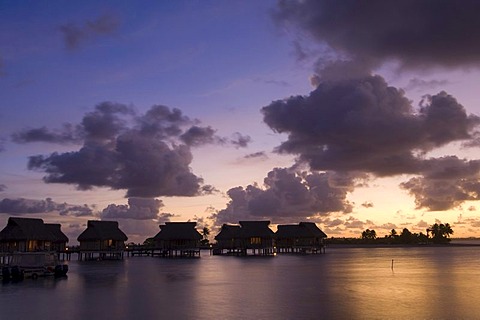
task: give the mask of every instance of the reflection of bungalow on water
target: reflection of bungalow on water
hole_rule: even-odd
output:
[[[154,238],[156,248],[160,250],[160,256],[171,257],[191,257],[200,256],[200,240],[202,239],[202,235],[195,229],[196,225],[196,222],[166,222],[165,225],[160,225],[160,230]]]
[[[240,226],[226,225],[224,224],[220,232],[214,239],[218,241],[214,250],[214,254],[223,254],[246,255],[250,254],[257,255],[274,255],[274,232],[269,227],[270,221],[239,221]]]
[[[42,219],[30,218],[10,217],[8,220],[7,225],[0,233],[0,252],[22,252],[45,251],[60,251],[65,249],[68,238],[61,230],[60,224],[45,224]]]
[[[79,250],[79,259],[85,258],[90,260],[95,258],[102,259],[122,259],[125,248],[125,242],[128,238],[123,231],[120,230],[116,221],[97,221],[89,220],[87,224],[87,229],[80,234],[77,239],[80,243]]]
[[[309,222],[301,222],[297,225],[278,225],[276,236],[276,247],[278,253],[318,253],[325,252],[325,240],[327,236],[324,232],[317,227],[315,223]]]

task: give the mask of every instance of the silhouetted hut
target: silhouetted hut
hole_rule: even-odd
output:
[[[53,234],[54,238],[54,239],[51,244],[51,250],[56,251],[63,251],[66,249],[66,245],[69,240],[67,236],[61,231],[61,225],[59,224],[44,224],[45,227]]]
[[[97,253],[99,259],[108,258],[123,258],[123,252],[125,248],[125,242],[128,238],[123,231],[120,230],[116,221],[99,221],[89,220],[87,224],[87,229],[80,234],[77,239],[80,244],[80,260],[82,260],[82,255],[85,254],[85,259],[93,259]]]
[[[165,225],[160,225],[160,230],[154,238],[157,248],[161,250],[161,255],[171,257],[194,257],[200,254],[200,241],[203,237],[196,229],[196,222],[166,222]]]
[[[325,250],[325,240],[327,236],[324,232],[317,227],[315,223],[309,222],[301,222],[297,225],[278,225],[276,235],[275,233],[277,253],[318,253]]]
[[[60,250],[57,248],[65,247],[68,239],[60,229],[60,225],[54,225],[55,227],[44,223],[42,219],[32,218],[10,217],[8,220],[7,225],[0,233],[0,250],[3,252],[26,252],[39,251]]]
[[[274,233],[269,227],[271,221],[239,221],[240,227],[240,237],[242,241],[242,247],[246,256],[249,249],[254,255],[258,254],[263,255],[269,255],[274,254]]]
[[[216,240],[216,244],[213,250],[213,254],[223,254],[225,253],[230,254],[234,254],[242,248],[242,241],[240,235],[241,230],[239,225],[233,225],[223,224],[220,231],[214,238]]]

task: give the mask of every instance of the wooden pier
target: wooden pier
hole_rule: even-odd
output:
[[[172,258],[191,258],[200,257],[200,248],[192,248],[172,249],[152,248],[148,248],[140,246],[139,247],[127,248],[125,251],[127,255],[132,257],[137,256],[146,256]]]
[[[325,253],[325,245],[320,245],[322,246],[295,246],[277,247],[276,249],[277,253],[282,254],[312,254],[318,254]]]
[[[235,248],[228,248],[214,247],[212,250],[212,254],[215,255],[241,256],[274,256],[276,253],[274,249],[274,248],[269,247],[265,248],[249,248],[251,249],[237,247]]]

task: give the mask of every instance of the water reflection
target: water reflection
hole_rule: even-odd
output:
[[[424,247],[418,248],[355,248],[329,249],[326,255],[305,256],[283,255],[272,258],[247,258],[212,256],[205,255],[198,259],[163,259],[147,257],[128,258],[123,261],[82,262],[70,261],[69,278],[61,280],[44,279],[0,286],[0,311],[5,319],[22,319],[31,318],[33,309],[38,319],[101,319],[105,318],[124,319],[305,319],[323,319],[448,318],[476,318],[480,311],[475,302],[480,294],[480,249],[473,247]],[[393,258],[395,262],[393,271],[390,264]]]

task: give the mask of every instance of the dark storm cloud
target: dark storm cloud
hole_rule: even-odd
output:
[[[447,157],[427,159],[423,164],[422,176],[414,177],[401,184],[401,187],[406,190],[414,197],[417,208],[424,208],[433,211],[440,211],[452,209],[458,207],[464,202],[470,200],[480,200],[480,160],[466,160],[460,159],[455,156],[449,156]]]
[[[44,200],[36,200],[20,198],[18,199],[13,199],[5,198],[0,201],[0,213],[21,215],[25,214],[44,213],[53,212],[57,211],[60,215],[81,216],[89,216],[93,215],[92,209],[87,205],[80,206],[54,202],[51,198],[47,198]]]
[[[78,49],[83,43],[91,40],[99,36],[103,36],[113,34],[118,29],[120,22],[116,16],[109,14],[105,14],[94,20],[87,21],[80,25],[73,23],[65,24],[59,27],[59,29],[63,35],[66,48],[70,50]]]
[[[276,168],[269,172],[264,181],[264,188],[254,185],[249,185],[245,188],[237,187],[230,189],[227,193],[230,199],[225,209],[219,211],[212,216],[218,225],[225,223],[236,223],[240,220],[251,219],[269,219],[276,223],[287,218],[301,219],[331,212],[348,212],[352,211],[352,206],[346,199],[347,193],[353,190],[354,178],[338,175],[334,173],[296,173],[284,168]]]
[[[101,219],[134,219],[138,220],[157,219],[159,216],[159,209],[164,206],[161,200],[150,198],[128,198],[128,205],[119,205],[111,204],[101,212]]]
[[[296,25],[322,43],[341,53],[348,55],[352,58],[366,61],[381,62],[392,59],[397,60],[405,67],[432,66],[444,66],[451,67],[477,64],[480,60],[480,20],[477,15],[480,10],[480,2],[475,0],[454,1],[446,0],[370,0],[366,1],[350,0],[315,0],[295,1],[281,0],[275,15],[277,20],[288,25]]]
[[[307,96],[296,96],[283,100],[275,101],[262,109],[265,123],[276,132],[288,134],[288,139],[277,148],[278,152],[298,155],[301,162],[307,162],[313,170],[358,171],[373,173],[378,176],[386,176],[407,173],[420,173],[422,165],[422,159],[414,155],[419,152],[426,152],[454,141],[467,141],[471,139],[475,128],[480,122],[477,116],[467,114],[463,106],[458,103],[455,98],[444,92],[425,97],[419,109],[414,109],[402,90],[389,86],[380,75],[368,75],[350,79],[338,79],[320,82],[317,88]]]
[[[86,190],[95,187],[106,187],[117,190],[122,189],[127,190],[126,197],[140,197],[151,198],[161,196],[192,196],[214,192],[215,188],[203,184],[203,180],[191,172],[190,167],[192,160],[190,145],[198,145],[210,142],[214,131],[210,127],[204,128],[197,126],[198,120],[191,120],[179,110],[159,105],[152,106],[144,115],[137,115],[131,106],[109,102],[98,104],[92,112],[88,112],[76,129],[83,138],[83,146],[77,151],[31,156],[28,165],[29,169],[42,171],[46,173],[44,181],[48,183],[63,183],[76,185],[79,190]],[[61,142],[49,135],[43,135],[43,141]],[[48,128],[40,131],[48,134]],[[21,142],[33,141],[33,139],[25,139]]]
[[[40,142],[58,143],[60,144],[77,143],[81,142],[83,138],[77,128],[69,124],[65,124],[61,130],[53,131],[45,127],[28,129],[25,129],[19,132],[12,134],[12,140],[17,143]]]

